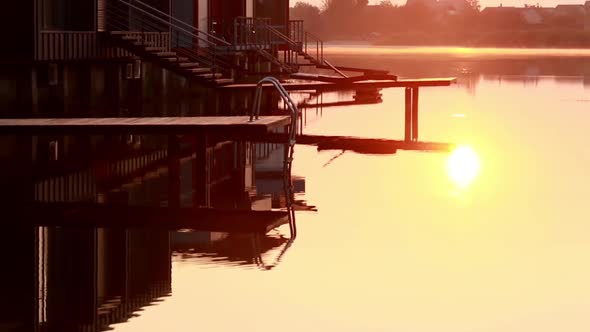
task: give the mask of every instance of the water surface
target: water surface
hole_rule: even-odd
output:
[[[204,233],[186,248],[172,244],[170,274],[162,276],[171,288],[150,298],[160,300],[138,311],[125,322],[109,325],[115,331],[303,331],[466,331],[588,331],[590,325],[588,310],[590,303],[590,215],[588,211],[590,155],[590,112],[590,59],[584,51],[547,56],[525,51],[526,57],[496,57],[496,52],[462,58],[446,52],[432,54],[356,49],[351,52],[334,51],[329,57],[336,64],[385,68],[404,77],[458,76],[458,83],[450,87],[421,89],[420,100],[420,140],[457,143],[475,154],[450,163],[448,153],[400,152],[390,156],[372,156],[335,152],[317,152],[313,147],[297,146],[293,174],[304,177],[305,189],[296,196],[319,210],[297,212],[299,233],[294,243],[288,243],[289,229],[285,225],[261,240],[259,251],[252,247],[253,239],[245,235]],[[403,139],[403,89],[386,89],[379,104],[307,109],[305,133]],[[458,173],[474,172],[468,182],[449,175],[462,165],[475,163],[469,158],[477,158],[476,172],[469,166]],[[324,96],[325,100],[351,100],[351,92]],[[162,257],[159,270],[169,265]],[[63,302],[75,306],[75,300]]]

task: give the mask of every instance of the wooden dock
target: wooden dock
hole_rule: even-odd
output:
[[[65,135],[88,134],[143,134],[184,135],[199,134],[210,135],[228,133],[250,135],[262,135],[274,129],[289,125],[291,120],[290,116],[261,116],[257,120],[250,122],[248,116],[222,116],[200,117],[154,117],[132,118],[65,118],[43,119],[0,119],[0,135]]]
[[[359,91],[372,89],[395,88],[405,88],[405,103],[404,142],[418,142],[419,124],[419,89],[422,87],[440,87],[449,86],[456,82],[456,78],[435,78],[413,79],[391,80],[377,80],[357,81],[352,78],[341,78],[337,80],[334,78],[335,82],[322,82],[318,81],[298,82],[288,82],[282,83],[283,88],[289,91],[305,91],[314,90],[317,92],[342,91]],[[253,90],[257,88],[259,84],[231,84],[221,87],[221,89]],[[263,84],[262,87],[266,89],[274,89],[274,86],[270,84]],[[380,73],[374,73],[374,75],[384,75]]]
[[[18,216],[18,218],[7,218],[2,222],[2,226],[45,226],[74,227],[123,228],[150,228],[176,230],[181,229],[189,229],[203,231],[260,233],[264,234],[276,227],[288,223],[288,213],[284,211],[259,211],[204,208],[154,207],[126,206],[114,206],[85,203],[36,203],[28,205],[3,207],[3,211],[11,216]]]
[[[367,73],[360,75],[355,76],[347,77],[328,75],[315,74],[303,73],[296,73],[289,76],[293,79],[297,79],[315,81],[333,83],[339,84],[342,83],[350,83],[362,81],[373,81],[377,80],[396,81],[398,76],[384,73]]]
[[[176,208],[180,208],[180,160],[182,153],[180,142],[180,137],[191,137],[192,141],[190,155],[195,155],[197,160],[193,164],[193,186],[195,194],[193,198],[194,207],[210,207],[207,178],[212,157],[207,152],[211,137],[225,137],[231,134],[236,139],[243,137],[263,137],[274,130],[291,124],[291,116],[281,115],[279,116],[261,116],[252,122],[248,116],[174,117],[116,118],[65,118],[43,119],[0,119],[0,135],[33,136],[54,135],[58,136],[69,135],[126,135],[133,134],[164,135],[168,137],[167,160],[170,180],[168,192],[170,193],[169,206]]]

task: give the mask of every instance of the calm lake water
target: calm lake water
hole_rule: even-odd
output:
[[[139,274],[161,272],[164,285],[159,284],[125,322],[108,325],[114,331],[410,331],[414,332],[521,331],[590,331],[590,213],[587,202],[590,195],[590,55],[579,52],[511,52],[501,55],[469,51],[430,52],[426,50],[396,52],[386,48],[333,48],[328,52],[330,61],[342,65],[388,69],[403,77],[458,77],[458,83],[450,87],[423,88],[420,95],[420,140],[455,143],[462,147],[459,153],[400,152],[389,156],[370,156],[336,151],[318,152],[312,147],[296,146],[293,174],[303,183],[296,197],[318,211],[297,211],[298,237],[290,244],[288,225],[273,231],[255,246],[248,236],[199,233],[184,241],[186,247],[172,245],[171,261],[154,252],[147,256]],[[307,109],[305,133],[403,139],[403,89],[382,89],[382,103]],[[61,299],[47,302],[48,285],[32,296],[39,299],[34,310],[40,317],[82,317],[78,309],[85,298],[67,290]],[[325,94],[323,102],[352,100],[352,93]],[[147,179],[138,196],[158,187]],[[161,264],[155,269],[141,270],[147,264]],[[33,281],[42,284],[48,282],[41,277]],[[92,331],[77,326],[71,330]]]

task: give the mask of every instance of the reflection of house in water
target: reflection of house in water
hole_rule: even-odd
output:
[[[457,85],[461,87],[465,88],[470,95],[474,95],[476,94],[477,86],[481,77],[479,75],[472,72],[466,72],[461,75],[461,76],[457,78]]]
[[[590,88],[590,61],[585,61],[587,62],[582,63],[582,70],[583,76],[584,78],[583,83],[586,88]]]
[[[170,272],[171,264],[169,232],[165,231],[70,228],[34,228],[23,225],[19,228],[4,228],[0,246],[0,255],[5,266],[0,280],[4,299],[0,312],[0,331],[98,331],[110,324],[126,320],[137,310],[170,292]],[[14,138],[9,146],[16,147],[5,151],[6,159],[12,162],[0,165],[13,168],[0,178],[3,185],[0,192],[4,204],[37,201],[50,203],[65,202],[98,202],[102,204],[157,206],[168,203],[170,184],[167,167],[172,159],[166,153],[166,141],[161,137],[95,138]],[[252,143],[227,141],[210,143],[206,151],[208,163],[206,182],[197,187],[194,183],[192,165],[195,160],[189,142],[184,142],[180,157],[181,179],[181,203],[191,205],[195,194],[208,197],[208,206],[248,209],[261,209],[251,198],[249,189],[256,188],[255,157]],[[235,261],[260,262],[260,254],[286,243],[287,239],[281,237],[213,236],[209,232],[207,241],[216,240],[213,247],[201,248],[204,253],[223,256]],[[97,145],[103,145],[108,154],[102,154]],[[47,144],[52,140],[58,140],[59,144]],[[58,150],[49,151],[49,145]],[[194,233],[197,238],[204,233]],[[282,159],[278,166],[282,171]]]
[[[125,321],[141,308],[169,294],[171,290],[171,267],[169,233],[160,231],[134,230],[121,231],[99,229],[22,228],[5,229],[0,244],[0,255],[5,266],[0,277],[3,297],[0,313],[0,331],[103,331],[108,325]]]

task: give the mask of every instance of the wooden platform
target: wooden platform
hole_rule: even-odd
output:
[[[273,129],[289,125],[291,120],[289,116],[262,116],[257,120],[249,122],[249,116],[213,116],[211,117],[153,117],[131,118],[79,118],[45,119],[0,119],[0,135],[61,135],[84,134],[163,134],[167,135],[176,134],[221,134],[229,132],[236,134],[258,135],[264,134]]]
[[[291,78],[296,79],[315,81],[333,83],[339,84],[342,83],[349,83],[362,81],[375,80],[382,80],[395,81],[398,79],[395,75],[379,73],[367,73],[360,75],[355,76],[347,77],[328,75],[315,74],[303,73],[294,73],[296,74],[291,74]]]
[[[29,205],[3,207],[3,213],[13,217],[3,218],[0,225],[7,226],[45,226],[78,227],[125,228],[151,228],[175,230],[180,229],[190,229],[202,231],[266,233],[272,229],[289,222],[287,212],[277,211],[227,210],[208,208],[137,207],[100,205],[87,203],[38,203]]]
[[[385,81],[380,80],[366,81],[347,81],[345,80],[337,83],[329,82],[317,82],[313,81],[307,82],[288,82],[282,83],[283,87],[288,91],[311,90],[329,91],[348,90],[353,90],[373,88],[388,88],[405,87],[409,88],[449,86],[456,81],[456,78],[429,78],[427,79],[407,79],[392,81],[391,80]],[[257,84],[231,84],[220,87],[219,89],[256,89]],[[269,84],[265,84],[263,88],[275,88]]]

